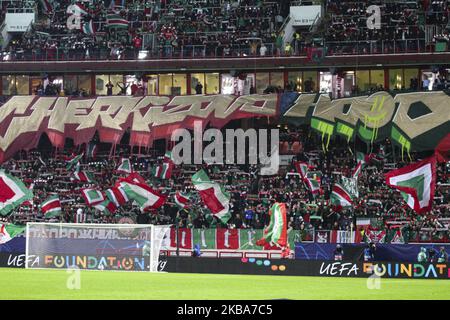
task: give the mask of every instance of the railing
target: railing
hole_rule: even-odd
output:
[[[310,45],[300,41],[295,44],[290,52],[278,51],[273,43],[265,43],[266,50],[261,53],[261,45],[240,44],[224,45],[185,45],[180,47],[168,46],[157,46],[152,50],[144,51],[128,47],[123,49],[102,47],[84,48],[58,48],[36,49],[18,49],[14,51],[6,51],[0,52],[0,61],[6,62],[11,61],[87,61],[110,60],[143,60],[166,59],[191,59],[200,58],[204,59],[219,58],[244,58],[286,56],[306,56]],[[417,53],[434,53],[434,47],[426,44],[424,39],[408,39],[404,40],[362,41],[324,42],[327,56],[371,55],[388,54]],[[443,51],[450,52],[448,45]]]

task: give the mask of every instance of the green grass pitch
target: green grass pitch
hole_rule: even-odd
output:
[[[0,299],[119,299],[180,300],[189,299],[209,300],[246,299],[250,300],[281,299],[416,299],[450,299],[450,280],[442,280],[381,279],[380,289],[368,290],[366,279],[358,278],[332,278],[310,277],[272,276],[238,275],[153,273],[143,272],[82,271],[80,271],[80,289],[72,290],[67,288],[67,283],[72,275],[63,270],[36,270],[14,269],[0,269],[0,281],[2,289],[0,293]]]

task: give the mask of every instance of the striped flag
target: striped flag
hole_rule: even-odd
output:
[[[40,4],[42,8],[43,12],[47,14],[53,12],[53,2],[49,0],[39,0]]]
[[[23,182],[11,175],[4,172],[6,171],[0,170],[0,215],[4,216],[9,214],[13,210],[19,206],[25,201],[33,199],[33,195],[32,191],[27,188],[23,183]]]
[[[198,191],[203,202],[208,208],[214,216],[221,220],[223,223],[227,223],[231,217],[229,204],[231,199],[230,195],[226,192],[222,186],[215,182],[211,181],[205,171],[202,169],[192,176],[192,182],[196,190]]]
[[[170,179],[172,174],[172,171],[174,166],[172,162],[166,162],[161,165],[156,166],[153,173],[156,178],[165,179]]]
[[[96,189],[92,188],[83,188],[85,189],[81,189],[81,194],[85,201],[88,206],[94,206],[104,201],[106,199],[105,198],[104,194],[100,191]]]
[[[118,187],[122,189],[128,199],[136,202],[140,207],[142,211],[149,209],[156,209],[160,207],[165,203],[166,197],[160,194],[152,188],[146,184],[129,182],[123,179],[118,183]]]
[[[321,186],[321,178],[322,174],[320,171],[316,171],[310,172],[308,168],[308,164],[304,162],[300,162],[298,161],[293,163],[297,171],[300,175],[302,180],[308,189],[312,194],[316,194],[320,192]]]
[[[82,155],[74,155],[70,157],[66,160],[66,168],[67,170],[71,170],[73,167],[79,163],[84,154],[80,154]]]
[[[338,183],[336,183],[333,185],[331,197],[330,195],[331,204],[339,209],[347,207],[351,207],[353,203],[352,198],[350,193],[345,187]]]
[[[129,174],[133,172],[132,165],[131,166],[131,161],[127,158],[123,158],[121,159],[121,163],[119,166],[116,170],[117,173],[127,173]]]
[[[58,195],[54,195],[49,197],[42,203],[41,202],[40,209],[43,214],[44,214],[46,218],[50,218],[58,216],[60,216],[62,211],[61,204],[60,200]]]
[[[83,33],[89,35],[94,35],[96,32],[93,22],[93,20],[91,20],[88,22],[83,23],[82,30]],[[95,148],[95,145],[94,146]]]
[[[281,247],[286,247],[287,243],[287,228],[286,211],[286,207],[284,203],[275,203],[269,211],[270,221],[269,225],[265,228],[263,234],[263,238],[257,241],[256,244],[259,246],[263,246],[267,244],[274,245]]]
[[[128,29],[128,20],[125,19],[121,16],[117,14],[108,14],[106,18],[107,22],[107,26],[110,28],[123,28]]]
[[[77,168],[73,175],[77,181],[89,183],[95,183],[94,173],[85,171],[79,169],[79,165],[78,163]]]
[[[24,232],[26,228],[26,226],[22,226],[11,224],[0,224],[0,244],[2,244],[6,243],[16,236]]]
[[[86,157],[89,159],[95,159],[95,158],[97,151],[97,145],[95,143],[91,142],[86,145]]]
[[[135,172],[134,172],[130,174],[125,180],[135,183],[141,183],[145,184],[146,182],[145,180],[142,176]]]
[[[436,155],[433,156],[416,163],[388,172],[385,176],[387,185],[400,191],[404,199],[408,206],[418,213],[422,213],[431,211],[435,192],[436,182]]]
[[[120,207],[127,203],[129,199],[123,188],[119,187],[113,187],[105,191],[105,193],[107,197],[116,207]]]
[[[32,197],[32,199],[26,201],[21,204],[24,206],[29,206],[33,207],[34,202]],[[29,187],[27,188],[31,191],[29,192],[33,192],[34,187],[34,183],[31,183]]]
[[[178,191],[175,194],[174,199],[175,203],[182,209],[186,208],[188,205],[190,198],[189,196],[182,193]]]
[[[102,212],[106,215],[110,215],[115,213],[117,209],[117,208],[114,203],[113,203],[107,199],[106,200],[94,206],[96,209]]]

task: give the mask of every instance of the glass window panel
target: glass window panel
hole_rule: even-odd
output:
[[[360,91],[365,92],[363,91],[368,91],[371,87],[370,78],[370,74],[369,70],[359,70],[357,71],[356,72],[356,84]]]
[[[317,71],[305,71],[303,74],[303,91],[306,92],[317,92],[318,90],[317,75]]]
[[[256,91],[258,94],[262,94],[269,84],[269,73],[256,73]]]
[[[384,88],[384,79],[385,75],[384,70],[371,70],[371,83],[373,87],[380,87]]]
[[[137,84],[136,85],[139,83],[135,75],[126,75],[125,77],[126,87],[127,89],[126,94],[128,95],[132,95],[132,88],[131,88],[133,84]]]
[[[29,95],[29,86],[30,88],[29,80],[29,76],[27,75],[18,75],[17,77],[16,75],[16,80],[17,94],[22,95]]]
[[[270,75],[270,85],[276,87],[284,88],[284,74],[281,72],[272,72]]]
[[[118,85],[119,83],[122,87],[123,85],[124,78],[123,75],[110,75],[109,78],[109,82],[110,80],[113,85],[113,95],[118,95],[121,91],[120,87]],[[107,81],[105,84],[108,83]]]
[[[158,90],[158,76],[156,75],[147,75],[148,82],[147,83],[147,94],[150,95],[157,95]]]
[[[418,79],[419,70],[416,68],[413,68],[409,69],[404,69],[404,83],[406,88],[411,88],[411,80],[416,79]]]
[[[400,90],[404,84],[403,75],[403,70],[401,69],[390,69],[389,72],[389,88],[390,90],[394,90],[396,89]]]
[[[205,73],[206,83],[206,94],[219,94],[219,73],[207,73],[206,75]]]
[[[78,87],[77,82],[77,75],[65,75],[64,78],[64,94],[67,96],[71,95],[76,91]]]
[[[40,94],[43,94],[43,86],[44,80],[40,77],[32,77],[31,80],[32,93],[33,95],[37,95],[39,94],[38,90],[39,86],[40,87],[42,92]]]
[[[78,75],[78,89],[80,90],[84,90],[89,96],[91,92],[91,77],[88,73],[88,75]]]
[[[107,94],[107,90],[106,85],[108,84],[109,80],[109,75],[96,75],[95,84],[96,90],[96,94],[99,95],[105,95]],[[112,82],[115,87],[117,86],[116,83]]]
[[[192,94],[196,94],[197,92],[196,87],[199,83],[201,86],[201,90],[199,90],[199,94],[201,93],[202,95],[205,91],[205,74],[203,73],[193,73],[195,74],[191,74],[191,92]]]
[[[301,92],[302,90],[303,75],[302,72],[289,72],[288,75],[288,79],[289,83],[293,89],[294,91]]]
[[[173,74],[163,74],[159,75],[159,94],[162,95],[171,95],[172,83],[172,78]]]
[[[186,95],[187,93],[187,75],[185,74],[174,74],[173,78],[173,82],[172,95]]]
[[[222,74],[221,77],[221,93],[229,95],[230,94],[234,94],[234,78],[229,74]]]
[[[13,76],[3,76],[2,79],[2,94],[5,95],[10,95],[16,90],[12,89],[15,87],[15,77]]]

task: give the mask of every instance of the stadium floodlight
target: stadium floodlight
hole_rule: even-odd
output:
[[[160,252],[163,241],[168,239],[170,226],[126,224],[89,224],[67,223],[27,223],[26,234],[26,258],[25,267],[32,269],[70,269],[74,268],[92,270],[150,271],[157,272]]]

